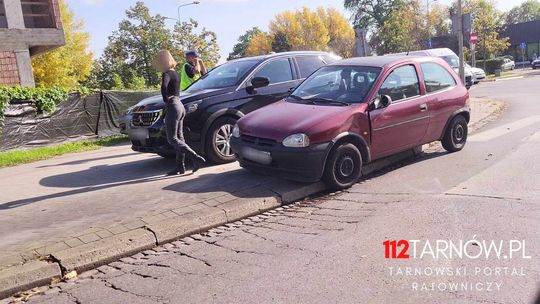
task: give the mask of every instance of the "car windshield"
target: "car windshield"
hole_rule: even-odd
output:
[[[441,58],[445,61],[453,68],[459,68],[459,57],[455,55],[448,55],[446,56],[440,56],[440,58]]]
[[[350,66],[328,66],[320,69],[313,74],[302,83],[291,95],[290,101],[295,102],[308,102],[316,104],[344,104],[359,103],[363,102],[380,72],[381,68],[372,67]]]
[[[240,82],[244,77],[260,60],[240,60],[226,63],[217,67],[191,85],[186,91],[187,93],[209,89],[215,89],[233,86],[240,83]]]

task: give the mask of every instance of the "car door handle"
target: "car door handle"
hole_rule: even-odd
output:
[[[424,104],[420,105],[420,108],[421,112],[424,112],[428,110],[428,108],[427,104]]]

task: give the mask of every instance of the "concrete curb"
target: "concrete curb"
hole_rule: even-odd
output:
[[[151,231],[144,229],[136,229],[131,231],[127,232],[81,246],[64,250],[51,254],[52,259],[58,262],[60,267],[64,273],[75,270],[79,273],[88,270],[107,264],[123,257],[135,254],[138,252],[149,249],[156,246],[156,239]]]
[[[37,286],[48,285],[54,278],[58,279],[62,277],[60,266],[56,263],[50,263],[43,261],[33,261],[22,265],[14,266],[0,271],[0,299],[6,298],[22,290],[26,290]]]

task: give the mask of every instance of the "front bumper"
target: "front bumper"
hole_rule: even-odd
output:
[[[273,176],[301,182],[318,182],[322,177],[327,157],[332,145],[331,142],[311,145],[305,148],[291,148],[285,147],[279,143],[272,145],[261,145],[245,141],[240,138],[231,138],[231,146],[235,154],[237,159],[242,167],[261,174]],[[271,162],[265,164],[246,158],[247,150],[258,151],[265,154],[270,155]]]

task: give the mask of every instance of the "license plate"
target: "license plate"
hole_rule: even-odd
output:
[[[258,150],[248,147],[244,147],[242,151],[242,153],[243,157],[252,161],[262,164],[267,165],[271,164],[272,160],[270,152],[262,151]]]
[[[129,130],[130,137],[131,139],[136,140],[145,140],[149,138],[149,134],[148,129],[142,128],[133,128]]]

